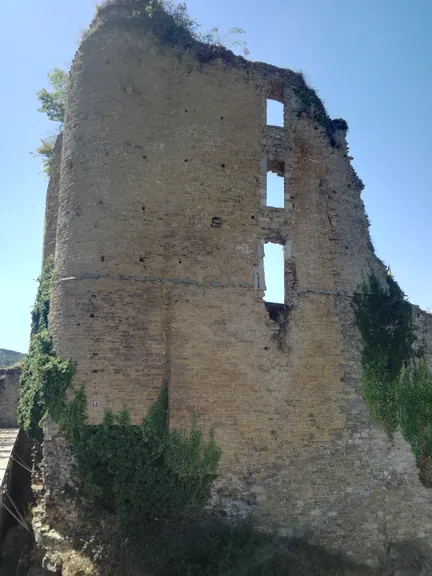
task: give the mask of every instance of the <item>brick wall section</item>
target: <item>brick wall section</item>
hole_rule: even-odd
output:
[[[19,396],[19,381],[21,374],[21,368],[0,368],[0,427],[17,427],[17,411]]]
[[[54,148],[49,182],[47,190],[44,228],[43,251],[43,265],[45,264],[46,258],[50,255],[54,255],[55,251],[58,208],[58,197],[60,182],[61,156],[62,144],[62,133],[57,136]]]
[[[384,266],[373,254],[361,194],[362,185],[350,164],[344,132],[335,134],[339,147],[332,147],[325,131],[303,115],[295,90],[301,79],[291,72],[240,60],[200,62],[189,52],[160,46],[155,40],[117,17],[98,26],[83,43],[74,61],[62,153],[54,285],[49,323],[59,354],[77,361],[76,381],[86,384],[89,423],[101,423],[105,409],[129,409],[134,422],[140,422],[164,383],[169,386],[170,424],[174,427],[187,427],[193,410],[205,431],[213,427],[223,451],[220,482],[213,503],[242,511],[257,509],[262,524],[301,534],[307,531],[311,539],[341,549],[359,559],[375,560],[391,541],[432,538],[432,510],[429,493],[419,483],[413,457],[401,437],[391,443],[371,422],[361,396],[361,344],[350,299],[360,280],[372,269],[384,278]],[[272,239],[286,245],[286,302],[291,306],[282,327],[270,320],[255,282],[263,241]],[[285,161],[286,210],[263,207],[263,157]],[[285,128],[265,127],[265,99],[275,86],[281,87],[285,106]],[[54,431],[44,460],[48,471],[59,461]],[[432,332],[428,316],[418,318],[429,346]]]

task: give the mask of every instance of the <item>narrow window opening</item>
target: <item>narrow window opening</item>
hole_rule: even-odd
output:
[[[280,102],[273,99],[267,98],[267,125],[277,126],[284,127],[284,105]]]
[[[270,207],[284,208],[285,204],[285,184],[284,173],[285,169],[284,162],[278,161],[273,161],[268,164],[266,187],[266,205]]]
[[[264,300],[266,303],[279,304],[284,304],[285,300],[284,273],[284,247],[280,244],[267,242],[264,247],[264,267],[265,287]]]

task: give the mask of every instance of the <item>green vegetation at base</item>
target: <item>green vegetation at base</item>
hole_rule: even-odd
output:
[[[131,426],[127,412],[117,416],[107,413],[103,426],[80,426],[69,430],[73,437],[73,450],[76,460],[82,495],[108,513],[113,513],[123,530],[127,533],[139,531],[142,527],[162,523],[170,523],[191,515],[202,508],[208,500],[212,483],[216,479],[220,453],[212,434],[208,442],[204,440],[193,417],[192,427],[189,433],[168,429],[168,394],[165,387],[161,392],[158,400],[152,407],[140,426]]]
[[[404,546],[389,545],[387,549],[392,551],[392,557],[382,558],[382,562],[376,570],[354,562],[346,557],[330,552],[322,547],[309,544],[306,540],[282,538],[275,535],[257,531],[251,523],[245,522],[232,526],[223,521],[207,521],[188,528],[188,533],[179,531],[144,548],[141,554],[146,554],[144,561],[135,563],[136,569],[126,573],[132,576],[147,574],[154,576],[326,576],[392,576],[396,574],[407,576],[417,576],[431,574],[432,564],[427,550],[410,543]],[[124,575],[120,568],[117,576]]]
[[[416,339],[412,307],[394,279],[388,274],[385,286],[372,274],[354,295],[357,323],[363,338],[363,351],[362,355],[364,396],[373,419],[384,427],[390,439],[399,427],[413,451],[420,471],[420,479],[425,486],[432,487],[432,379],[429,373],[423,350],[416,351],[414,347]]]
[[[186,516],[203,506],[209,497],[211,484],[216,479],[220,453],[212,433],[208,441],[204,440],[193,415],[190,433],[168,430],[168,394],[165,388],[161,390],[159,398],[140,425],[131,425],[128,412],[117,415],[106,413],[103,425],[91,426],[86,424],[86,400],[83,385],[76,391],[71,384],[75,365],[70,361],[57,358],[48,327],[51,288],[53,277],[53,258],[47,261],[40,278],[38,292],[32,314],[31,339],[29,353],[24,363],[20,384],[20,396],[18,412],[19,422],[26,432],[39,441],[43,435],[41,424],[44,417],[48,416],[58,423],[70,445],[76,464],[77,495],[105,511],[114,514],[125,530],[132,531],[157,521],[171,521]]]
[[[85,555],[91,558],[95,556],[100,559],[96,563],[103,576],[141,576],[145,574],[149,576],[355,576],[377,576],[376,572],[362,565],[357,564],[342,556],[330,552],[321,547],[308,544],[306,540],[280,537],[274,533],[265,532],[257,529],[253,521],[247,520],[230,523],[222,518],[204,516],[191,522],[182,522],[172,525],[166,529],[143,532],[127,539],[119,538],[114,534],[105,532],[100,536],[104,539],[91,547],[84,544],[84,549],[77,543],[76,548],[82,550]],[[86,542],[90,534],[83,538]]]

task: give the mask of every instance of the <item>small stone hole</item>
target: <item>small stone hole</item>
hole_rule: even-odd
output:
[[[76,326],[80,326],[80,323],[76,323]]]
[[[91,318],[94,318],[95,317],[94,313],[92,313],[88,316]]]
[[[179,260],[179,264],[183,263],[181,262],[183,261]]]
[[[145,258],[144,257],[140,257],[139,260],[141,262],[145,262]]]
[[[222,120],[225,118],[222,116],[221,119]]]
[[[142,211],[145,211],[145,207],[144,204],[142,207]]]
[[[147,156],[143,155],[142,157],[143,159],[147,159]]]
[[[255,215],[254,217],[252,214],[251,219],[255,219]]]
[[[221,167],[224,168],[225,168],[225,164],[221,164]]]
[[[188,159],[185,159],[184,162],[188,162]]]
[[[105,260],[105,256],[101,256],[101,262],[104,262]]]

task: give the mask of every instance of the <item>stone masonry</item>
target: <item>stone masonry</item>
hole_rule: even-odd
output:
[[[77,361],[76,382],[85,384],[89,424],[101,424],[105,410],[129,409],[133,422],[140,423],[164,384],[168,386],[171,427],[188,427],[194,411],[203,430],[213,428],[222,451],[221,478],[213,503],[240,513],[256,510],[263,526],[275,527],[286,533],[307,534],[310,540],[340,549],[361,560],[375,561],[391,542],[410,540],[432,541],[432,495],[420,484],[411,450],[398,435],[392,443],[371,421],[361,393],[361,339],[354,320],[352,293],[372,269],[383,278],[386,270],[373,251],[361,194],[363,186],[351,166],[345,131],[336,128],[330,135],[305,110],[300,96],[305,83],[300,75],[220,51],[210,58],[199,58],[198,49],[162,45],[148,29],[138,29],[130,18],[130,6],[107,6],[101,13],[74,58],[63,140],[58,140],[47,202],[44,257],[55,252],[55,275],[49,321],[58,355]],[[270,318],[263,300],[263,243],[271,241],[285,246],[285,302],[276,321]],[[265,175],[270,168],[282,174],[285,184],[285,209],[266,206]],[[266,126],[266,98],[278,99],[284,106],[284,127]],[[432,316],[417,311],[419,327],[425,345],[432,347]],[[47,435],[46,470],[59,464],[56,435]]]
[[[19,395],[19,381],[21,374],[21,367],[13,367],[9,368],[0,368],[0,428],[15,428],[18,426],[17,421],[17,411]]]

